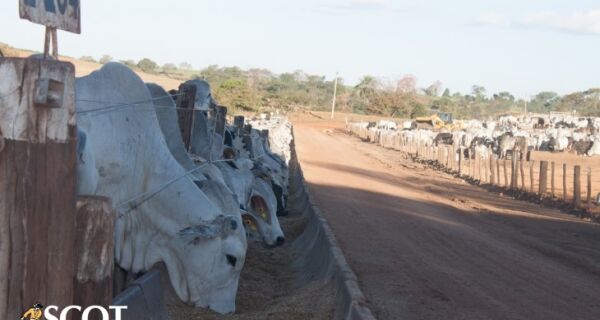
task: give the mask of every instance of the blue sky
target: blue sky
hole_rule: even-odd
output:
[[[469,92],[473,84],[483,85],[491,93],[507,90],[523,98],[545,90],[566,93],[600,86],[600,2],[588,0],[466,0],[444,1],[344,0],[298,1],[276,0],[163,0],[82,0],[82,35],[59,32],[59,53],[77,57],[84,55],[100,56],[107,53],[118,59],[138,59],[148,57],[160,63],[188,61],[196,68],[212,65],[267,68],[278,73],[300,69],[332,78],[338,70],[347,84],[353,84],[363,75],[370,74],[392,83],[406,74],[417,76],[418,86],[425,87],[438,80],[453,91]],[[43,27],[18,19],[18,0],[3,0],[0,4],[0,41],[18,47],[39,50],[43,47]]]

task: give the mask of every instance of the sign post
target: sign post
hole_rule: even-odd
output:
[[[81,33],[80,8],[80,0],[19,0],[19,8],[20,18],[28,20],[32,22],[46,26],[46,30],[44,50],[44,56],[47,57],[50,55],[50,45],[52,45],[52,56],[58,59],[57,29],[79,34]]]

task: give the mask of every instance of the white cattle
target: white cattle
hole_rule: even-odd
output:
[[[239,209],[229,206],[221,193],[219,197],[207,196],[193,181],[194,177],[188,173],[170,152],[159,124],[154,108],[149,91],[140,78],[131,70],[121,64],[109,63],[97,71],[76,81],[77,120],[79,126],[86,134],[90,153],[94,158],[98,179],[95,194],[110,197],[116,205],[119,215],[116,223],[115,238],[115,260],[123,268],[132,272],[148,270],[158,262],[165,262],[171,284],[181,300],[199,307],[211,309],[220,313],[230,313],[235,311],[235,297],[247,247]],[[215,188],[204,188],[209,192],[214,192]]]
[[[593,156],[600,155],[600,135],[596,135],[596,136],[592,138],[593,143],[592,147],[588,150],[587,155],[589,156]]]

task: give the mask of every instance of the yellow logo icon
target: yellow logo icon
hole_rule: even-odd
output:
[[[24,320],[41,320],[43,316],[43,312],[44,306],[40,304],[35,304],[33,307],[24,312],[21,318],[19,319]]]

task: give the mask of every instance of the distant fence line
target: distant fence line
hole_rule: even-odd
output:
[[[416,138],[404,136],[397,134],[384,134],[380,131],[350,125],[346,128],[348,132],[366,141],[391,149],[410,154],[414,159],[432,163],[449,172],[472,181],[476,184],[501,187],[512,191],[533,194],[541,199],[549,198],[571,204],[576,209],[591,209],[599,204],[594,198],[593,187],[592,168],[579,165],[569,165],[552,161],[529,160],[529,156],[521,158],[518,151],[509,159],[499,159],[489,147],[487,152],[468,152],[469,156],[465,156],[465,148],[447,144],[430,145]]]

